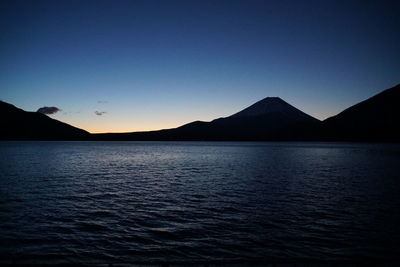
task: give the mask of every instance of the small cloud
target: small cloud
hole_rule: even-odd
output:
[[[45,106],[40,108],[37,111],[37,112],[48,115],[54,114],[62,110],[56,107],[49,107]]]
[[[104,111],[95,111],[95,114],[99,116],[103,116],[101,115],[108,113]]]
[[[96,101],[100,104],[106,104],[109,102],[104,100],[98,100],[100,101]]]

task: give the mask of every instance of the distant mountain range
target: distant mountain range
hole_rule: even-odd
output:
[[[186,124],[177,128],[157,131],[128,133],[122,134],[96,134],[95,137],[100,139],[139,140],[239,140],[275,140],[279,139],[282,132],[291,128],[306,125],[311,125],[319,123],[319,120],[312,117],[299,110],[277,97],[268,97],[237,113],[225,118],[219,118],[209,122],[197,121]]]
[[[125,133],[91,134],[85,131],[53,119],[41,113],[24,111],[0,100],[0,123],[2,127],[0,134],[0,140],[196,140],[219,141],[334,141],[373,141],[396,142],[400,141],[400,121],[399,117],[400,91],[400,84],[378,94],[345,110],[337,115],[322,121],[316,119],[292,106],[278,97],[268,97],[263,99],[243,110],[228,117],[216,119],[210,122],[197,121],[186,124],[177,128],[154,131]]]

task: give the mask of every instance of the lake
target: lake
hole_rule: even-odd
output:
[[[213,142],[0,142],[0,263],[61,263],[98,264],[123,263],[194,263],[198,262],[235,263],[262,262],[266,263],[305,262],[347,262],[400,260],[400,144],[394,144]]]

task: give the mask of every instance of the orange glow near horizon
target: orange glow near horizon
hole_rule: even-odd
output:
[[[138,120],[130,122],[127,122],[123,120],[111,120],[104,117],[100,122],[97,120],[89,121],[91,120],[80,120],[78,121],[70,119],[63,118],[59,118],[60,121],[64,122],[73,126],[87,131],[91,133],[122,133],[129,132],[152,131],[173,128],[175,128],[191,122],[197,119],[189,120],[191,119],[171,120],[160,120],[148,121]]]
[[[138,124],[132,123],[128,124],[122,123],[122,124],[110,122],[101,124],[87,123],[67,123],[73,126],[87,131],[91,133],[121,133],[130,132],[151,131],[178,127],[189,122],[185,122],[180,124],[178,123],[154,123]]]
[[[91,121],[78,121],[80,122],[70,120],[60,119],[60,120],[73,126],[87,131],[94,134],[97,133],[126,133],[131,132],[154,131],[161,130],[165,129],[176,128],[186,124],[197,120],[206,121],[211,121],[216,118],[204,119],[184,119],[173,121],[165,121],[155,120],[151,122],[142,122],[144,121],[127,123],[122,121],[113,121],[107,120],[102,123],[99,123]],[[322,120],[331,117],[327,115],[322,118]]]

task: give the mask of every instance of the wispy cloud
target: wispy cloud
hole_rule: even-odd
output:
[[[105,100],[100,100],[98,101],[97,102],[97,103],[102,104],[106,104],[109,102]]]
[[[108,112],[102,111],[95,111],[94,113],[99,116],[101,116],[107,113]]]
[[[40,108],[37,111],[37,112],[48,115],[54,114],[62,110],[56,107],[49,107],[45,106]]]

